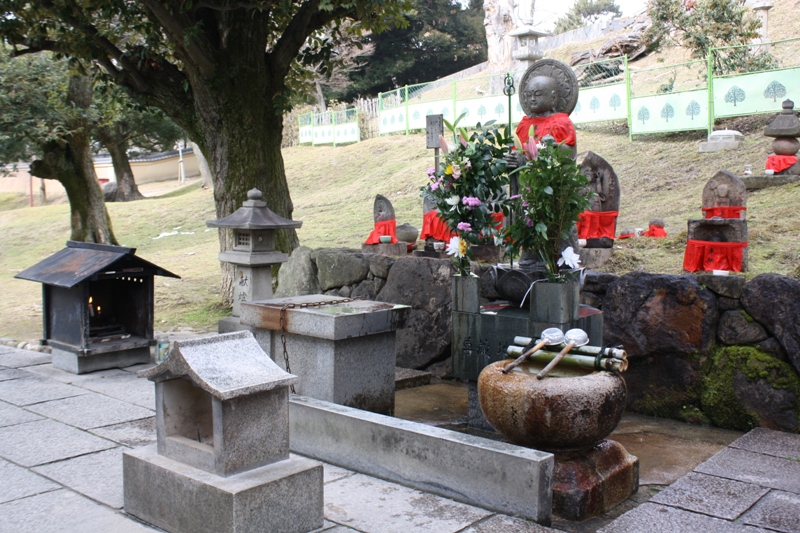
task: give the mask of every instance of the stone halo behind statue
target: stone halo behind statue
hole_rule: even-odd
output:
[[[543,76],[552,78],[556,81],[558,97],[555,108],[555,112],[571,114],[578,101],[579,84],[576,76],[571,67],[559,61],[551,59],[542,59],[533,64],[525,73],[522,78],[520,84],[521,89],[519,94],[522,95],[530,80],[538,76]],[[524,98],[520,97],[519,101],[524,113],[529,117],[533,114]]]

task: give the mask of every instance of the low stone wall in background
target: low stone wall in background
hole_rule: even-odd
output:
[[[763,274],[746,283],[743,276],[684,275],[680,276],[633,272],[620,276],[590,272],[583,287],[582,302],[604,310],[604,342],[626,347],[632,367],[624,375],[628,388],[628,408],[643,413],[743,430],[758,426],[797,433],[800,429],[800,280],[775,274]],[[397,331],[397,366],[431,370],[442,378],[448,375],[452,329],[450,284],[454,270],[450,260],[412,257],[395,258],[346,249],[312,249],[300,246],[281,267],[276,297],[315,294],[355,297],[413,306],[405,329]],[[489,265],[473,264],[473,272],[481,277],[481,296],[488,301],[497,298]]]

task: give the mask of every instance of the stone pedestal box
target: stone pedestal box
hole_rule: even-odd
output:
[[[251,333],[246,331],[190,341],[178,341],[164,362],[139,374],[155,382],[157,445],[125,452],[123,459],[125,511],[144,521],[171,532],[214,532],[277,531],[302,533],[321,527],[323,522],[322,465],[313,461],[289,454],[288,387],[298,379],[279,368],[261,349]]]
[[[396,330],[404,326],[409,306],[363,300],[348,301],[344,298],[321,295],[306,295],[242,304],[241,325],[251,328],[261,345],[277,364],[285,367],[282,333],[286,340],[286,350],[291,371],[300,378],[296,386],[296,394],[383,414],[394,414],[394,381],[396,361]],[[281,322],[282,312],[284,316],[283,329]]]

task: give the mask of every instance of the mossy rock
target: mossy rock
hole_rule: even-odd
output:
[[[738,346],[730,346],[718,350],[713,356],[711,367],[704,381],[704,389],[701,395],[702,410],[716,426],[745,431],[755,427],[761,427],[792,432],[800,432],[800,377],[791,365],[776,359],[755,348]]]

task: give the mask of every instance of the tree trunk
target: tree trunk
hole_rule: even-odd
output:
[[[124,124],[116,123],[109,127],[101,127],[96,129],[97,138],[110,154],[117,184],[117,190],[114,201],[121,202],[140,200],[145,198],[138,190],[127,153],[128,143],[124,133]]]
[[[79,116],[72,121],[70,133],[63,142],[49,141],[43,147],[44,159],[34,161],[30,168],[31,175],[45,179],[54,179],[60,182],[65,189],[69,200],[71,212],[71,240],[107,244],[118,244],[113,232],[109,215],[105,207],[104,198],[95,173],[90,148],[89,124],[85,116]],[[67,102],[78,110],[85,110],[90,107],[92,95],[92,80],[87,76],[74,76],[70,78]]]
[[[194,154],[198,162],[198,165],[202,181],[202,188],[213,188],[213,178],[207,159],[198,145],[194,142],[190,142]]]
[[[194,123],[197,127],[195,131],[178,121],[201,148],[209,162],[214,181],[214,195],[217,219],[228,216],[240,207],[247,198],[247,191],[257,187],[262,193],[269,208],[281,217],[292,219],[293,205],[290,196],[281,152],[282,132],[282,116],[278,105],[284,89],[284,80],[271,81],[267,73],[252,73],[246,77],[240,65],[232,65],[230,76],[219,76],[229,83],[211,84],[193,83],[196,114]],[[276,248],[289,254],[299,244],[295,229],[277,231]],[[221,297],[226,305],[232,303],[233,271],[227,263],[222,265]],[[220,251],[232,249],[231,231],[219,230]]]

